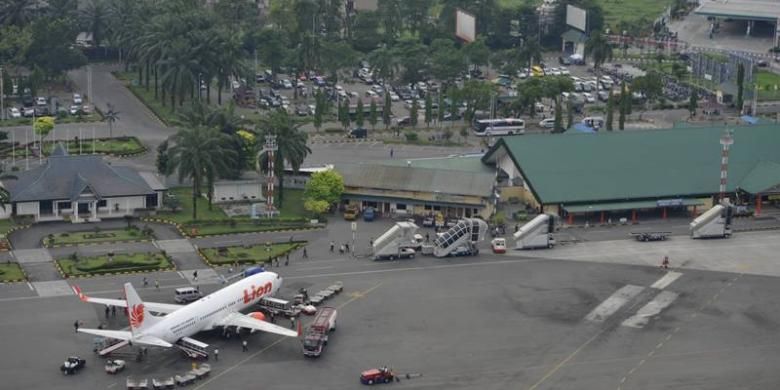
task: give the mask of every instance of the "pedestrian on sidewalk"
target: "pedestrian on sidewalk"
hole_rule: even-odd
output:
[[[294,330],[295,326],[296,318],[293,316],[290,317],[291,324],[291,328],[293,328]]]
[[[219,357],[219,349],[216,349],[215,347],[214,351],[214,355],[215,361],[218,361]]]
[[[348,243],[345,243],[346,252],[348,253],[350,252],[350,248]]]
[[[664,257],[662,261],[661,268],[666,269],[670,268],[669,267],[669,260],[668,256],[664,256]]]
[[[246,345],[248,345],[246,340],[243,340],[242,343],[242,352],[247,352],[248,350],[248,346]]]

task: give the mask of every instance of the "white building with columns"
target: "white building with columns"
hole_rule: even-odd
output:
[[[69,155],[59,144],[43,165],[17,174],[15,179],[4,179],[1,184],[8,191],[10,208],[7,204],[5,212],[0,212],[0,218],[8,218],[12,216],[32,216],[37,221],[70,220],[74,222],[98,221],[104,218],[123,217],[141,209],[160,209],[166,189],[154,175],[149,173],[140,173],[129,167],[111,165],[97,155]]]

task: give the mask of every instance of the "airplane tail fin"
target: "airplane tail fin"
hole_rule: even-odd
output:
[[[148,311],[143,302],[131,283],[125,283],[124,287],[125,295],[127,302],[128,314],[131,332],[136,335],[142,332],[142,331],[160,320],[160,319],[154,316]]]

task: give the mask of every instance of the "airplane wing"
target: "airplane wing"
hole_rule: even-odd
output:
[[[145,335],[134,337],[130,331],[112,330],[107,330],[83,328],[79,328],[77,332],[83,333],[121,340],[126,340],[134,343],[164,347],[171,347],[173,345],[159,338],[153,336]]]
[[[127,303],[126,300],[121,299],[99,298],[87,296],[82,292],[78,286],[74,285],[72,288],[81,301],[86,302],[119,307],[127,307]],[[172,304],[151,302],[144,301],[144,304],[148,310],[159,313],[169,314],[185,306],[182,305]]]
[[[219,321],[218,326],[234,326],[267,332],[290,337],[297,337],[298,333],[297,331],[283,327],[264,321],[259,320],[237,312],[229,314]]]

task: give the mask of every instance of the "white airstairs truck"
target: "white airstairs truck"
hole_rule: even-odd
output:
[[[731,227],[733,210],[730,204],[725,203],[716,205],[693,220],[690,224],[690,231],[691,237],[695,239],[700,238],[726,238],[730,237],[732,232]]]
[[[377,238],[373,243],[373,256],[375,260],[393,259],[414,257],[415,250],[409,248],[415,245],[414,236],[418,229],[417,224],[410,222],[397,222],[394,226]]]
[[[555,239],[553,234],[555,230],[555,220],[554,216],[546,214],[540,214],[525,224],[516,232],[512,235],[515,241],[515,249],[523,249],[552,248],[555,244]]]
[[[446,232],[439,235],[435,240],[433,253],[435,257],[460,256],[475,255],[479,252],[476,246],[478,242],[484,241],[488,226],[486,222],[477,218],[466,218],[460,220],[451,228]]]

